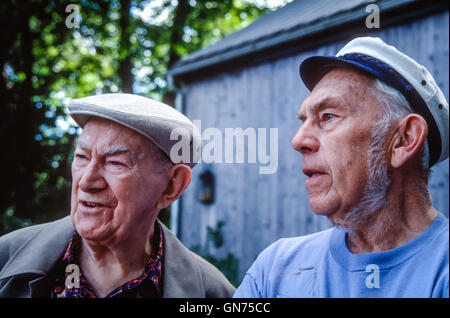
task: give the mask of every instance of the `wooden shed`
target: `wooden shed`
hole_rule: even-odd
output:
[[[176,107],[193,120],[201,120],[201,128],[215,127],[224,132],[226,128],[278,128],[278,170],[272,174],[259,174],[259,164],[252,163],[230,164],[200,163],[193,170],[192,184],[172,208],[171,226],[186,246],[205,245],[207,238],[207,226],[215,227],[218,221],[223,221],[224,246],[210,251],[219,258],[231,252],[239,259],[239,272],[240,278],[261,251],[279,238],[303,235],[326,229],[331,225],[326,218],[317,216],[311,211],[301,168],[301,156],[291,148],[291,139],[299,126],[296,116],[302,101],[310,94],[299,77],[298,69],[302,60],[313,55],[335,55],[349,40],[362,35],[378,36],[428,67],[448,100],[449,96],[449,10],[447,1],[382,0],[378,1],[348,0],[343,1],[325,0],[297,0],[278,10],[267,14],[245,28],[226,37],[217,43],[191,54],[174,65],[169,72],[169,82],[177,90]],[[449,159],[432,168],[430,189],[434,205],[448,217],[449,205]],[[367,6],[372,3],[376,4],[380,10],[380,28],[367,28],[365,22],[368,15]]]

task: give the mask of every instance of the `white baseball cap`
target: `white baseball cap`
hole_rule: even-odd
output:
[[[170,139],[173,130],[177,128],[177,135],[182,137],[183,140],[189,141],[190,160],[186,162],[180,162],[192,167],[199,161],[194,158],[199,158],[201,154],[201,135],[197,127],[185,116],[172,107],[157,101],[142,96],[130,94],[116,93],[91,96],[73,100],[69,103],[68,108],[71,116],[78,125],[82,128],[93,117],[99,117],[113,121],[136,131],[150,140],[170,158],[171,147],[179,141]]]
[[[312,90],[321,78],[332,69],[340,65],[355,67],[381,80],[402,93],[408,101],[413,110],[424,118],[428,125],[428,141],[430,153],[430,167],[435,164],[448,158],[449,154],[449,106],[445,97],[428,70],[411,58],[399,51],[395,47],[388,45],[379,38],[371,37],[360,37],[351,41],[346,45],[334,56],[315,56],[305,59],[300,66],[300,76],[308,89]]]

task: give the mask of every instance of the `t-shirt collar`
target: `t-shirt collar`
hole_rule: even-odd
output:
[[[336,262],[345,269],[349,271],[365,271],[367,264],[377,264],[380,269],[388,269],[396,266],[405,261],[414,255],[427,245],[439,231],[439,228],[445,224],[446,219],[440,212],[438,215],[429,227],[421,234],[409,242],[401,246],[388,251],[369,253],[353,254],[348,248],[346,243],[347,231],[336,227],[333,230],[330,241],[330,250],[333,257]]]

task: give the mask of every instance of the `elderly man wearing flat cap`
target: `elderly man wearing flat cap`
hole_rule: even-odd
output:
[[[333,224],[333,228],[306,236],[279,240],[262,252],[246,274],[242,283],[235,293],[236,297],[449,297],[449,221],[433,207],[428,190],[429,169],[449,156],[449,112],[448,103],[430,73],[421,65],[378,38],[363,37],[352,40],[334,57],[315,56],[307,59],[300,65],[300,75],[311,93],[301,106],[298,117],[302,123],[292,140],[292,147],[302,154],[302,169],[307,178],[305,185],[310,197],[310,206],[316,214],[327,217]]]
[[[70,216],[50,223],[33,226],[10,233],[0,238],[0,297],[33,297],[78,298],[113,297],[143,298],[178,297],[230,297],[235,289],[215,267],[187,249],[157,218],[158,212],[179,198],[190,182],[192,169],[201,150],[200,133],[190,120],[171,107],[144,97],[127,94],[108,94],[77,99],[71,102],[69,108],[72,118],[84,129],[77,142],[72,167],[73,178]],[[170,136],[174,129],[185,133],[190,146],[186,162],[173,162],[169,159],[172,146],[178,141]]]

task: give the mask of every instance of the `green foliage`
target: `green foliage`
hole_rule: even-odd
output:
[[[136,70],[149,70],[145,77],[135,76],[136,85],[141,92],[155,98],[161,99],[168,90],[165,77],[168,67],[182,57],[219,40],[230,33],[242,28],[268,10],[264,8],[260,8],[249,1],[231,0],[209,1],[182,1],[162,0],[160,6],[154,7],[151,14],[142,18],[142,11],[137,8],[133,10],[136,23],[136,28],[132,36],[135,40],[134,57]],[[152,1],[143,1],[144,7],[151,6]]]
[[[218,221],[215,228],[207,227],[207,235],[211,240],[212,241],[215,248],[219,248],[223,246],[224,242],[223,236],[222,233],[222,229],[226,222],[222,221]]]
[[[4,211],[2,215],[0,215],[1,224],[0,231],[0,235],[7,233],[15,229],[26,227],[31,225],[31,221],[26,219],[16,217],[14,214],[14,210],[12,208],[8,208],[8,209]]]
[[[67,214],[70,207],[70,169],[74,141],[81,130],[69,124],[66,106],[71,99],[96,94],[134,90],[134,93],[162,100],[169,93],[165,77],[168,67],[181,57],[205,46],[246,25],[266,11],[247,1],[231,0],[218,1],[124,0],[33,0],[29,1],[5,0],[0,2],[0,44],[0,90],[2,116],[0,130],[1,163],[0,220],[1,234],[29,224],[53,220]],[[80,28],[68,28],[65,23],[67,17],[66,6],[70,4],[77,4],[81,17]]]
[[[3,150],[1,176],[3,182],[0,197],[1,228],[3,232],[8,231],[36,222],[52,219],[68,208],[69,194],[69,182],[63,182],[70,179],[69,156],[76,133],[76,128],[64,131],[55,123],[65,119],[66,113],[61,95],[57,68],[59,61],[58,52],[71,38],[64,29],[58,26],[63,20],[64,10],[50,10],[50,1],[40,1],[21,2],[16,1],[3,1],[0,5],[0,21],[3,31],[1,35],[0,63],[4,71],[0,77],[0,94],[2,101],[2,124],[0,130],[0,144]],[[64,6],[69,1],[61,1],[60,5]]]
[[[215,250],[220,249],[224,243],[224,239],[222,229],[226,223],[223,221],[218,221],[215,228],[207,227],[207,239],[206,246],[195,245],[191,247],[191,250],[204,258],[219,269],[229,280],[236,288],[239,284],[239,261],[237,257],[233,254],[229,252],[224,258],[220,258],[214,255],[210,251],[211,242]]]

